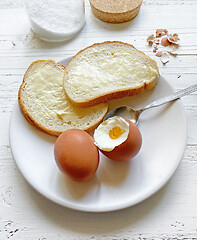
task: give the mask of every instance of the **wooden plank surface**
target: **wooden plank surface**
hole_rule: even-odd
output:
[[[59,206],[47,200],[29,186],[21,175],[14,162],[9,144],[9,121],[13,107],[17,99],[18,89],[21,83],[24,72],[32,61],[43,58],[52,58],[58,61],[66,57],[71,56],[81,49],[93,43],[108,40],[121,40],[132,44],[156,60],[161,73],[176,90],[181,89],[197,82],[197,0],[145,0],[139,14],[133,21],[118,25],[104,23],[96,19],[92,14],[88,3],[86,0],[86,25],[77,37],[67,42],[61,43],[47,43],[39,40],[31,30],[27,17],[22,7],[22,1],[6,0],[0,2],[0,240],[10,239],[47,240],[64,240],[99,239],[103,240],[112,239],[122,240],[131,239],[167,239],[197,239],[197,107],[197,92],[187,96],[182,99],[188,122],[188,138],[186,150],[181,163],[175,174],[168,184],[157,193],[142,203],[120,211],[109,213],[93,214],[74,211]],[[170,62],[165,65],[154,55],[151,48],[146,45],[146,38],[158,28],[164,28],[180,34],[181,42],[177,57],[171,57]]]

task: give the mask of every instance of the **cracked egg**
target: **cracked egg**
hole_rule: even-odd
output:
[[[105,156],[113,160],[120,161],[127,161],[136,156],[140,149],[142,144],[142,137],[140,132],[136,125],[134,124],[130,121],[126,119],[121,117],[116,116],[111,118],[110,118],[100,124],[97,128],[94,133],[94,138],[95,144]]]

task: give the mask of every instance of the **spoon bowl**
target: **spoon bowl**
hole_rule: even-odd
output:
[[[112,117],[115,116],[120,116],[130,120],[131,121],[136,125],[138,124],[139,116],[140,115],[142,111],[134,109],[128,106],[121,106],[123,107],[119,107],[109,112],[105,115],[104,120],[108,120],[107,119]]]

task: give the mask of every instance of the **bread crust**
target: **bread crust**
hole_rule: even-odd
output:
[[[49,61],[53,63],[56,67],[57,65],[60,67],[65,70],[66,68],[62,64],[58,63],[51,59],[44,60],[40,59],[33,62],[31,64],[26,71],[23,78],[23,81],[19,89],[18,94],[18,101],[20,109],[25,118],[36,128],[50,135],[58,137],[62,132],[63,131],[57,131],[51,130],[43,126],[37,122],[36,122],[34,118],[30,115],[25,107],[22,97],[22,90],[25,84],[25,78],[26,78],[28,73],[32,66],[36,63],[47,61]],[[96,128],[100,123],[104,117],[103,115],[103,117],[100,121],[95,124],[90,126],[83,130],[89,132]],[[106,112],[104,115],[108,112],[106,107]]]
[[[66,69],[68,69],[70,65],[75,59],[77,56],[87,49],[99,45],[113,43],[123,44],[129,46],[133,48],[140,53],[146,56],[149,60],[154,66],[157,70],[158,73],[157,78],[156,78],[149,84],[144,83],[143,85],[138,87],[139,88],[130,89],[118,90],[120,91],[113,92],[103,95],[99,95],[99,96],[86,101],[81,102],[77,102],[72,99],[66,92],[67,96],[72,103],[76,106],[81,107],[89,107],[94,106],[101,103],[105,103],[114,99],[117,99],[129,96],[132,96],[137,95],[141,93],[145,90],[147,89],[148,90],[152,89],[157,84],[159,76],[159,70],[156,61],[152,59],[144,53],[141,51],[135,48],[133,45],[119,41],[107,41],[100,43],[96,43],[81,50],[75,55],[67,66]],[[64,75],[64,88],[65,86],[65,78],[66,72]]]

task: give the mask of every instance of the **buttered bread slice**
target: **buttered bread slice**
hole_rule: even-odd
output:
[[[104,42],[102,43],[95,44],[81,51],[75,55],[67,67],[64,77],[64,86],[68,97],[75,105],[84,107],[91,106],[109,101],[110,100],[138,94],[147,89],[153,88],[157,83],[159,74],[156,62],[141,52],[136,49],[131,45],[121,42]]]
[[[32,63],[25,73],[22,84],[19,90],[19,96],[18,94],[20,108],[26,119],[39,129],[51,135],[57,136],[61,134],[62,132],[72,128],[75,128],[84,130],[89,131],[95,128],[102,120],[108,109],[108,104],[100,104],[93,107],[87,108],[81,108],[74,106],[68,99],[65,93],[63,86],[63,79],[65,72],[65,67],[58,63],[52,60],[39,60]]]

